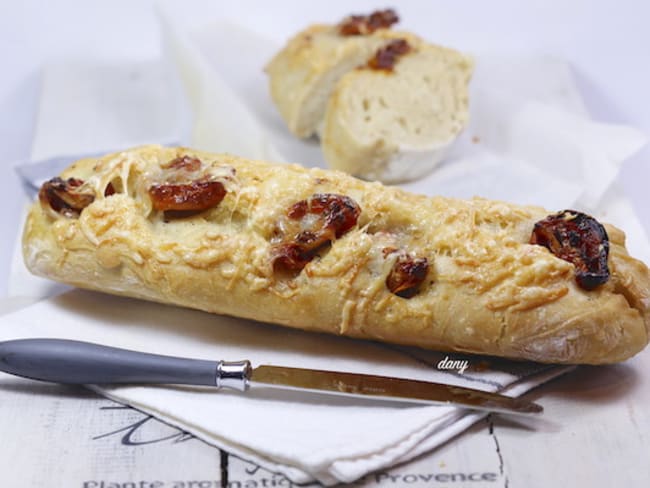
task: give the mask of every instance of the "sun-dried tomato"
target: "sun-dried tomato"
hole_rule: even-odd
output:
[[[340,237],[349,230],[356,225],[360,212],[360,208],[354,200],[346,196],[334,194],[314,194],[309,201],[309,213],[321,215],[324,221],[324,227],[334,232],[336,237]]]
[[[203,181],[199,180],[186,184],[157,184],[150,187],[149,192],[154,209],[160,211],[203,211],[216,206],[221,202],[226,194],[225,186],[220,182],[216,181]]]
[[[356,202],[349,197],[335,194],[314,194],[311,198],[297,202],[290,207],[286,214],[287,220],[281,227],[286,229],[281,242],[275,245],[272,250],[271,257],[274,268],[280,268],[295,272],[302,270],[309,262],[315,258],[319,251],[331,244],[333,240],[342,236],[356,225],[361,211]],[[306,219],[307,215],[313,215],[319,217]]]
[[[290,243],[283,243],[273,247],[271,257],[274,269],[280,269],[292,272],[300,272],[314,257],[316,253],[312,250],[304,250],[300,244],[294,242]]]
[[[535,224],[530,240],[531,244],[542,245],[551,251],[557,257],[573,264],[576,270],[576,281],[581,288],[591,290],[604,283],[609,279],[610,273],[608,267],[609,240],[605,228],[594,218],[586,214],[573,210],[565,210],[555,214],[551,215]]]
[[[116,192],[115,188],[113,184],[109,182],[105,189],[104,194],[105,197],[111,196],[115,194]]]
[[[389,28],[394,24],[398,22],[399,18],[393,9],[386,9],[373,12],[369,15],[352,15],[343,20],[339,25],[339,33],[344,36],[364,35],[371,34],[377,30],[383,28]]]
[[[407,254],[401,254],[395,262],[386,280],[386,285],[392,293],[403,298],[411,298],[417,294],[422,283],[426,278],[429,266],[427,258],[415,258]]]
[[[367,66],[372,69],[376,70],[393,71],[396,61],[397,63],[398,58],[408,53],[412,49],[405,39],[395,39],[382,48],[378,49],[374,56],[368,61]]]
[[[67,217],[78,217],[83,209],[92,203],[95,198],[94,192],[90,189],[86,189],[82,190],[83,180],[75,178],[69,178],[65,180],[59,177],[55,177],[44,183],[39,190],[39,199],[42,205],[48,206],[57,212]]]
[[[308,210],[308,204],[307,200],[303,200],[296,203],[290,207],[287,213],[287,216],[292,219],[300,219],[305,216]]]

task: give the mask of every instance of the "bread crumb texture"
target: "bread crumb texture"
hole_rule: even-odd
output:
[[[318,134],[325,159],[330,167],[370,180],[389,182],[409,181],[428,173],[445,157],[448,149],[467,124],[469,117],[469,85],[473,70],[473,61],[471,57],[456,50],[432,44],[411,33],[390,28],[397,19],[395,12],[383,11],[367,16],[353,16],[336,25],[312,25],[292,37],[267,65],[271,96],[290,132],[303,139]],[[388,13],[388,23],[377,22],[370,30],[365,25],[373,15],[381,17]]]

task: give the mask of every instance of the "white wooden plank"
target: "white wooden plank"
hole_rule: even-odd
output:
[[[612,366],[583,367],[538,389],[534,394],[545,407],[545,416],[528,429],[510,420],[495,418],[494,430],[498,438],[510,487],[532,487],[536,486],[575,487],[650,486],[650,376],[650,349],[646,351],[626,363]]]

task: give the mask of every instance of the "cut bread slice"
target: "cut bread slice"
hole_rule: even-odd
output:
[[[468,118],[468,87],[473,67],[472,59],[454,50],[426,43],[416,36],[404,32],[384,31],[376,35],[385,39],[404,39],[410,47],[409,51],[398,57],[392,69],[373,69],[369,66],[351,71],[340,78],[328,101],[321,137],[322,148],[327,162],[331,168],[341,170],[362,178],[392,183],[414,179],[427,173],[442,160],[447,149],[466,125]]]
[[[340,34],[338,26],[328,25],[313,25],[293,37],[283,49],[270,61],[265,70],[269,76],[271,96],[291,132],[298,137],[307,138],[316,133],[323,119],[329,97],[339,79],[348,72],[362,65],[387,41],[375,35],[358,35],[344,36]]]

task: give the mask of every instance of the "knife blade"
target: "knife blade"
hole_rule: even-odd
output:
[[[23,339],[0,342],[0,371],[32,379],[67,384],[176,384],[209,386],[234,389],[243,392],[262,386],[266,387],[344,395],[373,399],[441,405],[451,405],[474,410],[523,415],[537,414],[543,411],[540,405],[517,398],[458,386],[423,381],[355,373],[266,365],[261,365],[254,368],[248,360],[230,362],[193,359],[159,355],[111,347],[85,342],[56,339]]]

